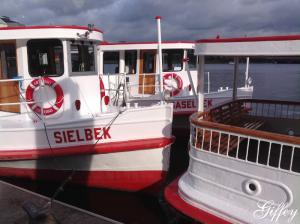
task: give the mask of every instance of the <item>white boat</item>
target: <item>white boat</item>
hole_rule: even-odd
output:
[[[162,183],[168,170],[170,145],[174,141],[171,135],[172,117],[173,111],[172,106],[161,101],[153,105],[145,107],[136,104],[121,106],[115,106],[106,101],[102,80],[98,72],[97,46],[103,39],[102,32],[91,27],[67,26],[24,26],[0,28],[0,157],[0,176],[17,177],[61,181],[74,171],[73,182],[93,187],[100,187],[132,191],[147,190],[153,190]]]
[[[198,113],[193,114],[190,119],[191,127],[190,133],[189,152],[190,161],[188,170],[179,178],[170,184],[165,191],[165,199],[180,212],[200,222],[213,224],[226,223],[250,223],[263,224],[278,223],[283,224],[292,223],[296,224],[300,223],[300,216],[299,212],[300,204],[300,132],[299,128],[300,102],[251,99],[236,99],[236,91],[234,91],[233,100],[204,112],[204,108],[200,106]],[[197,41],[195,53],[199,56],[199,78],[204,76],[205,57],[211,55],[234,56],[235,62],[239,62],[239,57],[244,56],[258,57],[295,56],[300,56],[300,35],[293,35],[289,36],[253,37],[226,39],[211,39]],[[199,91],[199,101],[203,103],[204,93]],[[237,68],[236,66],[234,82],[237,82]],[[283,79],[287,76],[283,73]]]
[[[116,89],[120,84],[126,86],[126,102],[139,102],[145,105],[150,102],[157,101],[160,96],[160,84],[159,63],[158,44],[155,42],[117,42],[113,43],[107,42],[103,42],[99,45],[100,53],[100,73],[103,74],[103,80],[108,89]],[[162,70],[165,97],[168,102],[172,102],[174,106],[174,114],[176,117],[182,115],[190,115],[197,110],[197,98],[196,93],[197,81],[197,72],[196,65],[197,59],[194,54],[195,42],[187,41],[165,41],[161,43],[163,65]],[[205,94],[205,106],[207,109],[215,105],[231,99],[232,95],[232,88],[220,87],[215,91],[210,91],[209,72],[207,72],[207,90]],[[247,71],[245,85],[238,88],[238,98],[242,99],[247,98],[252,98],[253,90],[253,86],[249,85]],[[106,83],[116,83],[110,86]],[[120,80],[120,73],[124,78]]]

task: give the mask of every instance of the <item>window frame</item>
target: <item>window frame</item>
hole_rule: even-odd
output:
[[[189,63],[189,69],[192,70],[196,70],[197,68],[198,60],[198,56],[193,53],[192,55],[194,56],[195,62],[194,64],[193,62],[193,67],[190,66],[192,64]],[[186,56],[189,60],[191,58],[187,57],[189,56],[189,51],[191,51],[195,52],[195,49],[186,49]]]
[[[134,49],[132,50],[124,50],[124,63],[125,69],[123,70],[126,70],[126,52],[131,52],[129,51],[134,52],[135,52],[135,66],[134,70],[135,68],[135,73],[125,73],[128,75],[134,75],[138,74],[138,50]]]
[[[102,64],[103,62],[102,67],[102,68],[103,72],[102,70],[103,75],[106,75],[119,74],[120,70],[120,51],[118,50],[110,50],[106,51],[103,51]],[[116,73],[117,72],[109,73],[105,73],[105,70],[104,65],[105,65],[104,61],[105,53],[116,53],[118,56],[117,64],[118,68],[118,72]],[[124,61],[124,66],[125,64],[125,59]]]
[[[184,67],[183,69],[184,63],[183,64],[184,53],[184,49],[180,48],[176,48],[174,49],[163,49],[162,52],[162,58],[163,56],[162,61],[163,59],[162,64],[163,62],[162,68],[164,73],[173,72],[179,72],[183,71]],[[181,57],[182,55],[181,59],[182,57],[181,62],[181,69],[179,70],[169,70],[165,71],[163,67],[165,63],[164,60],[164,55],[163,57],[164,51],[181,51]]]
[[[32,74],[29,61],[30,61],[29,50],[29,45],[28,47],[29,42],[34,41],[41,41],[52,40],[56,40],[60,42],[61,43],[62,51],[62,70],[61,74],[47,74],[44,76],[53,77],[60,77],[64,75],[65,73],[65,58],[64,45],[62,40],[57,38],[50,38],[48,39],[30,39],[26,41],[27,60],[27,71],[30,77],[35,78],[40,77],[38,76],[42,76],[45,74],[39,74],[41,75],[34,76],[34,74]]]
[[[73,44],[80,43],[80,45],[82,41],[84,42],[84,45],[90,45],[91,41],[87,41],[79,40],[67,40],[67,54],[68,62],[67,60],[69,72],[69,76],[87,76],[98,75],[98,67],[97,52],[97,48],[94,43],[95,42],[91,42],[94,44],[92,44],[94,52],[94,66],[95,70],[94,71],[80,72],[73,72],[72,70],[72,66],[71,49],[71,45]]]

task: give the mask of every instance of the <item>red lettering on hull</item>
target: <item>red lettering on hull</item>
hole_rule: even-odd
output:
[[[101,127],[102,128],[96,127],[98,128],[90,128],[65,130],[61,131],[57,131],[53,132],[54,139],[55,143],[59,144],[64,143],[82,142],[85,141],[97,141],[107,139],[111,139],[111,136],[109,132],[111,128]]]
[[[193,100],[180,100],[176,101],[175,101],[173,105],[175,111],[196,111],[197,107],[197,103]],[[213,100],[211,99],[205,99],[204,102],[204,106],[205,108],[209,108],[213,106]]]
[[[196,110],[196,106],[194,100],[181,100],[183,101],[178,101],[174,102],[174,109],[191,109],[195,108]]]

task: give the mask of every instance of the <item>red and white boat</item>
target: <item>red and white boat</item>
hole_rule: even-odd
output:
[[[160,89],[159,54],[158,46],[157,42],[121,42],[117,43],[103,42],[99,45],[100,53],[100,72],[103,76],[104,83],[109,82],[114,85],[107,87],[114,89],[118,87],[122,81],[126,80],[127,102],[139,102],[145,105],[153,102],[160,98]],[[196,93],[197,81],[197,72],[196,65],[197,59],[194,54],[195,42],[190,41],[165,41],[161,43],[162,55],[162,72],[164,87],[164,92],[166,100],[174,104],[174,116],[185,115],[190,115],[197,111],[197,98]],[[210,73],[206,71],[207,89],[205,96],[205,106],[207,109],[217,104],[230,100],[232,96],[232,88],[224,87],[218,87],[218,91],[211,91],[209,79]],[[246,77],[245,85],[238,88],[237,96],[241,99],[252,98],[253,90],[253,86],[249,85],[247,72]],[[120,80],[120,73],[124,78]]]
[[[21,26],[0,28],[0,169],[0,176],[16,177],[62,181],[74,170],[73,182],[93,187],[100,187],[132,191],[154,189],[165,179],[169,164],[170,145],[173,141],[171,134],[173,107],[162,101],[150,106],[145,107],[138,104],[128,104],[116,107],[106,94],[103,83],[98,72],[97,46],[102,40],[102,31],[90,27],[68,26]]]
[[[194,113],[190,119],[191,127],[190,133],[189,152],[190,160],[189,167],[185,174],[170,184],[165,191],[165,198],[171,205],[184,214],[200,222],[213,224],[226,223],[255,223],[259,224],[282,223],[300,223],[299,211],[300,207],[300,131],[299,126],[300,102],[251,99],[236,100],[236,90],[234,90],[233,101],[215,107],[205,112],[199,103],[199,113]],[[197,42],[195,51],[199,58],[199,79],[204,77],[205,55],[235,56],[234,85],[236,87],[239,56],[259,57],[264,56],[271,57],[300,56],[300,35],[286,36],[260,37],[249,38],[215,39],[201,40]],[[199,101],[203,103],[204,93],[199,91]]]

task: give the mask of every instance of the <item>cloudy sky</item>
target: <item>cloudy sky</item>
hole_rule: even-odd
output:
[[[300,33],[300,0],[1,0],[0,15],[8,16],[12,19],[27,25],[86,25],[90,23],[103,30],[105,39],[109,41],[151,41],[156,40],[156,23],[154,17],[158,15],[162,16],[162,36],[163,40],[194,40],[218,35],[225,37],[271,35]]]

